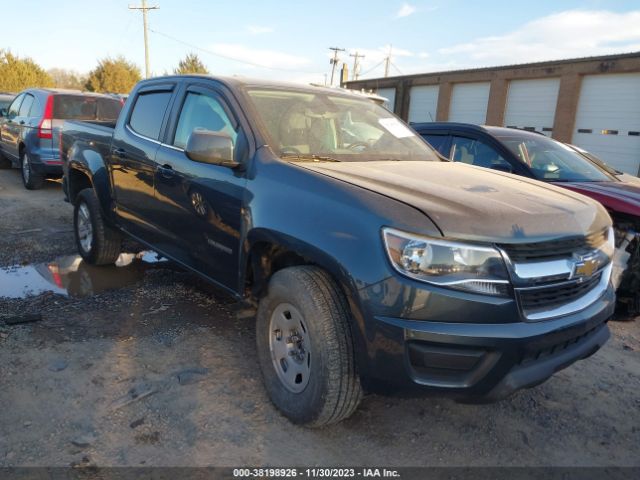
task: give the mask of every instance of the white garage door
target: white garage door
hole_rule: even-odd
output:
[[[489,81],[481,83],[469,83],[455,84],[453,89],[448,120],[454,122],[461,122],[477,124],[485,124],[489,97],[490,85]]]
[[[573,143],[591,152],[612,166],[627,173],[638,175],[640,164],[640,74],[586,75],[582,81],[573,138]]]
[[[438,85],[430,85],[428,86],[415,86],[410,89],[410,99],[408,117],[409,122],[432,122],[436,120],[436,115],[439,87]]]
[[[393,112],[395,108],[395,102],[396,88],[379,88],[376,93],[380,96],[387,98],[387,102],[384,103],[384,106],[388,109]]]
[[[509,83],[504,122],[504,126],[521,128],[538,131],[547,135],[551,135],[555,114],[560,82],[559,78],[514,80]]]

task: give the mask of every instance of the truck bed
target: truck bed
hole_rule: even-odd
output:
[[[72,146],[77,143],[81,143],[84,149],[90,148],[95,150],[106,158],[109,153],[110,146],[114,131],[116,122],[112,121],[72,121],[65,121],[60,133],[60,141],[61,159],[65,164],[67,160],[67,153]]]

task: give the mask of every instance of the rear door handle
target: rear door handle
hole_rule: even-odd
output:
[[[24,119],[23,121],[22,119],[19,123],[20,125],[24,125],[25,123]]]
[[[172,166],[168,164],[164,164],[164,165],[158,167],[158,170],[161,175],[165,178],[170,178],[174,176],[175,172]]]
[[[112,153],[120,158],[125,158],[126,154],[126,152],[124,149],[120,148],[114,148],[112,151]]]

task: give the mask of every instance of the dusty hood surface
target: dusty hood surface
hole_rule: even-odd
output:
[[[446,237],[491,242],[510,243],[540,241],[574,235],[582,235],[603,229],[611,222],[605,210],[594,201],[565,189],[521,177],[457,163],[441,162],[386,161],[382,162],[356,162],[322,163],[301,162],[297,165],[370,190],[411,205],[428,215],[442,231]]]

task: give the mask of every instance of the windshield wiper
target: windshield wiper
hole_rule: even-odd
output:
[[[303,161],[324,162],[322,161],[331,162],[340,162],[340,160],[332,157],[313,154],[287,154],[280,157],[285,160],[298,161]]]

